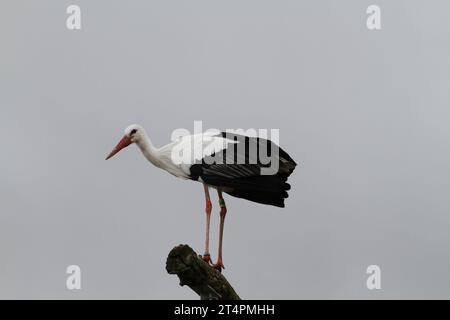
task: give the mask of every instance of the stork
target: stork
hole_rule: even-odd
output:
[[[121,150],[132,144],[136,144],[147,160],[157,167],[162,169],[179,178],[197,181],[202,183],[205,197],[206,226],[205,243],[205,250],[202,257],[204,261],[220,272],[224,268],[222,250],[224,224],[227,211],[223,193],[236,197],[262,204],[284,207],[284,199],[288,197],[290,186],[286,181],[296,166],[295,161],[284,151],[273,142],[267,139],[246,136],[227,132],[209,131],[204,133],[184,136],[160,148],[154,147],[143,127],[139,125],[134,124],[127,127],[122,138],[106,158],[107,161]],[[213,264],[210,256],[209,245],[210,222],[212,207],[209,189],[216,189],[219,201],[220,215],[218,257],[217,262]],[[265,148],[270,154],[270,164],[262,160],[261,152]],[[275,170],[269,171],[274,163]]]

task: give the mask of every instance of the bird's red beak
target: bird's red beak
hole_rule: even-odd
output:
[[[131,138],[125,135],[119,142],[116,146],[106,158],[105,160],[107,160],[112,157],[119,152],[119,151],[128,146],[132,143]]]

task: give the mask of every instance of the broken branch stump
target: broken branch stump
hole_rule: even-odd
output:
[[[188,245],[180,245],[173,248],[168,255],[166,263],[166,269],[169,274],[175,274],[179,277],[181,286],[187,285],[200,296],[201,300],[240,300],[240,298],[226,279],[221,273],[214,269],[201,259],[201,256],[197,255]]]

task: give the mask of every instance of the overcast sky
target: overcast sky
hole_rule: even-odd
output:
[[[165,272],[166,255],[177,244],[186,243],[202,254],[204,239],[204,198],[201,184],[177,179],[148,163],[134,145],[107,162],[103,160],[131,123],[138,123],[145,127],[156,147],[168,143],[173,130],[181,127],[192,131],[195,119],[203,121],[204,128],[279,128],[281,145],[299,164],[290,181],[292,188],[284,210],[226,196],[228,208],[224,239],[224,273],[241,297],[258,299],[347,298],[450,298],[450,198],[450,93],[449,89],[450,59],[450,1],[376,1],[381,8],[382,30],[370,31],[366,28],[366,9],[372,1],[301,1],[297,0],[89,1],[2,1],[0,11],[0,298],[78,298],[198,299],[188,287],[179,288],[177,277]],[[66,27],[66,7],[72,3],[81,6],[82,30],[69,31]],[[82,289],[70,291],[66,289],[66,266],[78,264],[82,271]],[[373,264],[381,266],[382,290],[366,289],[366,267]],[[213,260],[217,258],[218,203],[214,193],[211,243]]]

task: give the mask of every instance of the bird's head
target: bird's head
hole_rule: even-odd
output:
[[[127,127],[124,132],[124,136],[122,138],[106,158],[106,160],[107,160],[112,157],[120,151],[128,146],[133,143],[138,143],[143,139],[145,132],[144,134],[144,130],[140,125],[134,124]]]

